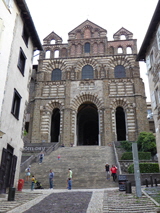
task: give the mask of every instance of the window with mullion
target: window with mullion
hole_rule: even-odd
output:
[[[82,70],[82,79],[93,79],[94,78],[93,67],[89,65],[87,65],[83,67]]]
[[[11,112],[14,116],[17,120],[19,118],[19,114],[20,108],[21,97],[17,91],[18,90],[14,89],[13,100],[12,105]]]
[[[84,49],[85,53],[90,53],[90,43],[88,42],[86,43],[85,44]]]
[[[19,58],[18,63],[18,65],[17,65],[19,69],[23,76],[24,74],[25,65],[26,57],[22,49],[20,48]]]

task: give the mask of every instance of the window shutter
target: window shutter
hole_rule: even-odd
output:
[[[154,91],[151,95],[152,105],[154,110],[156,107],[156,102],[155,93]]]
[[[157,37],[157,44],[159,51],[160,49],[160,24],[157,31],[157,35],[156,33]]]
[[[146,58],[146,63],[147,69],[148,71],[151,67],[150,58],[149,54]]]

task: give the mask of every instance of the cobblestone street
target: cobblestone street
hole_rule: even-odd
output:
[[[127,193],[124,191],[119,191],[119,188],[92,189],[78,189],[69,190],[65,189],[55,190],[56,189],[50,190],[51,189],[43,190],[35,190],[33,191],[29,190],[25,190],[22,192],[16,192],[15,201],[7,201],[7,194],[5,198],[0,198],[0,213],[46,213],[82,213],[120,213],[118,212],[126,213],[130,213],[134,212],[138,213],[146,213],[144,212],[152,213],[156,213],[160,211],[159,204],[154,200],[145,192],[144,187],[142,190],[142,197],[138,198],[136,196],[135,187],[132,187],[132,193]],[[156,187],[157,193],[159,193],[160,189],[159,187]]]

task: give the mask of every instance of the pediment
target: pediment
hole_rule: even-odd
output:
[[[117,31],[113,36],[116,40],[117,39],[122,35],[125,35],[127,39],[131,39],[133,37],[133,33],[129,31],[123,27]]]
[[[83,32],[86,27],[87,29],[87,27],[91,29],[92,31],[96,31],[108,33],[106,32],[108,31],[103,28],[99,26],[87,19],[87,20],[82,23],[67,34],[70,34],[68,35],[72,34],[76,34],[78,32]]]
[[[43,39],[44,43],[46,43],[47,41],[47,43],[51,41],[51,40],[55,40],[55,43],[62,43],[62,38],[59,36],[53,31],[48,35],[48,36]]]

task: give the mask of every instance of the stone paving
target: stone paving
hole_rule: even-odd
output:
[[[134,212],[139,213],[144,213],[146,212],[155,213],[159,212],[160,209],[157,203],[145,193],[143,193],[141,198],[136,197],[135,187],[132,187],[132,193],[126,194],[126,191],[119,191],[119,188],[92,189],[78,189],[80,190],[75,189],[71,190],[64,189],[56,190],[58,189],[44,190],[33,190],[35,191],[28,190],[24,190],[21,192],[16,192],[15,201],[7,201],[7,196],[4,198],[0,198],[0,213],[8,212],[9,213],[34,213],[38,212],[41,213],[45,212],[50,213],[103,213],[111,213],[109,212],[116,213],[121,212],[126,213],[130,213]]]

